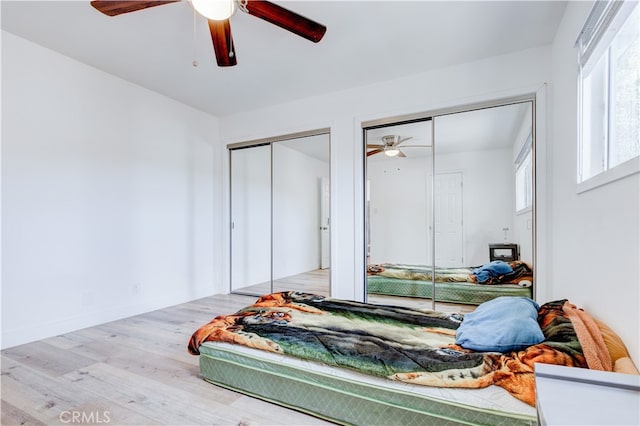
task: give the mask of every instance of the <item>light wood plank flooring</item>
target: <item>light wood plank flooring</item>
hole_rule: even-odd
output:
[[[328,296],[330,291],[330,269],[318,269],[274,280],[273,285],[273,292],[293,290]],[[245,293],[255,295],[260,295],[269,293],[271,288],[270,282],[266,282],[239,288],[234,288],[234,292]]]
[[[301,291],[328,296],[330,295],[330,269],[319,269],[304,273],[276,280],[274,280],[273,287],[273,292],[289,290]],[[426,299],[370,294],[367,298],[368,303],[385,304],[389,304],[403,306],[409,306],[414,308],[431,310],[433,306],[430,299]],[[457,312],[464,313],[473,311],[476,306],[471,305],[436,302],[435,309],[439,311],[448,312]],[[269,283],[263,283],[255,285],[244,287],[236,291],[251,294],[255,296],[269,293],[270,289]]]
[[[233,295],[215,295],[187,303],[3,350],[1,354],[1,425],[84,424],[140,425],[155,424],[184,425],[190,424],[243,425],[312,425],[331,424],[326,421],[215,386],[202,380],[199,374],[198,358],[187,353],[186,346],[191,334],[200,326],[220,314],[231,313],[254,302],[255,296]],[[426,303],[430,309],[430,301],[419,302],[414,299],[376,297],[370,302],[402,304]],[[458,310],[456,305],[438,304],[438,310]],[[294,290],[297,283],[310,281],[308,277],[301,281],[293,279],[287,284]],[[461,313],[473,309],[462,305]],[[321,273],[314,272],[315,278],[322,277]]]
[[[230,313],[254,302],[256,297],[236,295],[216,295],[180,305],[11,348],[2,351],[1,425],[16,425],[69,424],[74,415],[85,424],[142,425],[160,424],[179,425],[213,424],[222,425],[320,425],[328,422],[224,389],[205,382],[199,375],[198,358],[187,353],[186,346],[191,334],[200,326],[219,314]]]

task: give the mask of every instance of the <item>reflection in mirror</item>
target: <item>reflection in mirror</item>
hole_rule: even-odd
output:
[[[425,299],[455,304],[455,310],[472,310],[473,306],[501,295],[533,296],[533,180],[532,101],[515,104],[437,116],[426,122],[397,125],[366,130],[367,143],[390,133],[407,137],[433,133],[433,152],[424,148],[422,161],[408,155],[414,150],[400,149],[408,154],[404,157],[386,157],[382,148],[374,155],[368,155],[366,160],[368,205],[367,236],[367,289],[370,300],[380,301],[379,297],[408,297],[411,304],[433,309],[436,304],[419,301]],[[429,131],[415,129],[417,125],[432,126]]]
[[[262,294],[268,293],[270,289],[271,265],[270,253],[271,237],[270,233],[271,225],[271,198],[270,180],[271,173],[270,148],[269,144],[239,149],[230,150],[231,187],[231,291],[246,291]]]
[[[329,244],[330,223],[329,214],[329,134],[323,134],[273,143],[273,291],[300,290],[329,296],[330,249]]]
[[[237,293],[261,295],[277,291],[298,290],[326,295],[330,293],[329,200],[329,133],[269,142],[261,145],[231,149],[231,291]]]
[[[402,268],[407,267],[421,274],[424,280],[430,280],[431,272],[433,239],[431,229],[432,192],[430,187],[433,168],[432,120],[366,129],[365,136],[367,147],[366,159],[365,222],[368,302],[379,303],[424,305],[428,307],[426,302],[420,303],[420,297],[429,298],[427,286],[416,287],[417,281],[406,281],[402,284],[397,285],[404,277],[394,275]]]
[[[432,166],[431,121],[367,130],[367,191],[368,231],[367,264],[394,263],[418,264],[427,265],[431,256],[431,245],[429,241],[429,192],[428,185]],[[393,145],[393,155],[389,155],[389,144],[384,148],[377,148],[393,137],[398,143]]]
[[[518,244],[519,258],[532,263],[532,179],[531,158],[532,102],[526,102],[435,117],[436,231],[436,261],[438,266],[448,267],[483,264],[491,261],[489,244]],[[527,154],[528,167],[517,173],[518,157]],[[516,209],[516,198],[525,195],[529,201]],[[518,181],[522,186],[516,187]]]

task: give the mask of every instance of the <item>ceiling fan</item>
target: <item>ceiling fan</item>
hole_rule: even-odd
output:
[[[325,26],[273,3],[265,0],[188,0],[197,12],[208,19],[209,27],[218,66],[224,67],[237,65],[235,49],[231,32],[230,18],[238,9],[253,16],[271,23],[311,41],[315,43],[319,42],[327,31]],[[97,10],[108,16],[115,16],[161,5],[178,2],[183,0],[145,1],[113,0],[95,0],[90,3]]]
[[[399,145],[413,138],[411,137],[407,137],[403,138],[397,135],[389,135],[381,137],[383,144],[367,144],[367,149],[372,149],[367,152],[367,156],[374,155],[383,152],[390,157],[406,157],[406,155],[399,149]]]

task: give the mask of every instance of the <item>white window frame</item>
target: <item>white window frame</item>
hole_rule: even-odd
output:
[[[592,10],[576,42],[579,56],[578,101],[579,118],[578,123],[577,190],[580,193],[606,184],[633,174],[640,172],[640,154],[610,168],[608,160],[609,139],[605,128],[605,141],[590,141],[589,136],[583,129],[583,123],[592,112],[592,108],[583,108],[592,103],[583,89],[584,82],[598,62],[606,56],[620,28],[638,5],[638,1],[596,1]],[[602,162],[602,170],[587,177],[583,168],[589,155],[594,155],[597,162]],[[610,119],[608,110],[601,113],[608,114],[602,126],[606,126]],[[611,82],[607,76],[607,83]],[[609,88],[602,88],[606,92]]]
[[[533,204],[533,160],[532,137],[531,129],[528,134],[527,139],[522,146],[518,155],[515,161],[515,173],[514,177],[515,181],[515,206],[516,214],[521,214],[532,210]],[[529,167],[528,171],[525,169],[522,181],[518,178],[519,174],[525,167]],[[524,201],[524,205],[519,205],[519,200],[521,196]]]

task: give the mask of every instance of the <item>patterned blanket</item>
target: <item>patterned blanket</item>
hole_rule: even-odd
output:
[[[207,341],[222,341],[321,362],[335,366],[406,382],[430,386],[445,387],[478,388],[494,385],[502,386],[516,398],[535,406],[534,363],[538,362],[588,368],[588,364],[576,331],[567,311],[573,306],[564,300],[547,303],[541,307],[538,319],[545,337],[543,342],[520,351],[508,353],[486,353],[469,351],[455,345],[455,332],[462,320],[461,315],[391,306],[376,305],[336,299],[299,292],[281,292],[262,296],[256,303],[230,315],[218,316],[195,332],[187,347],[191,354],[198,355],[200,345]]]

